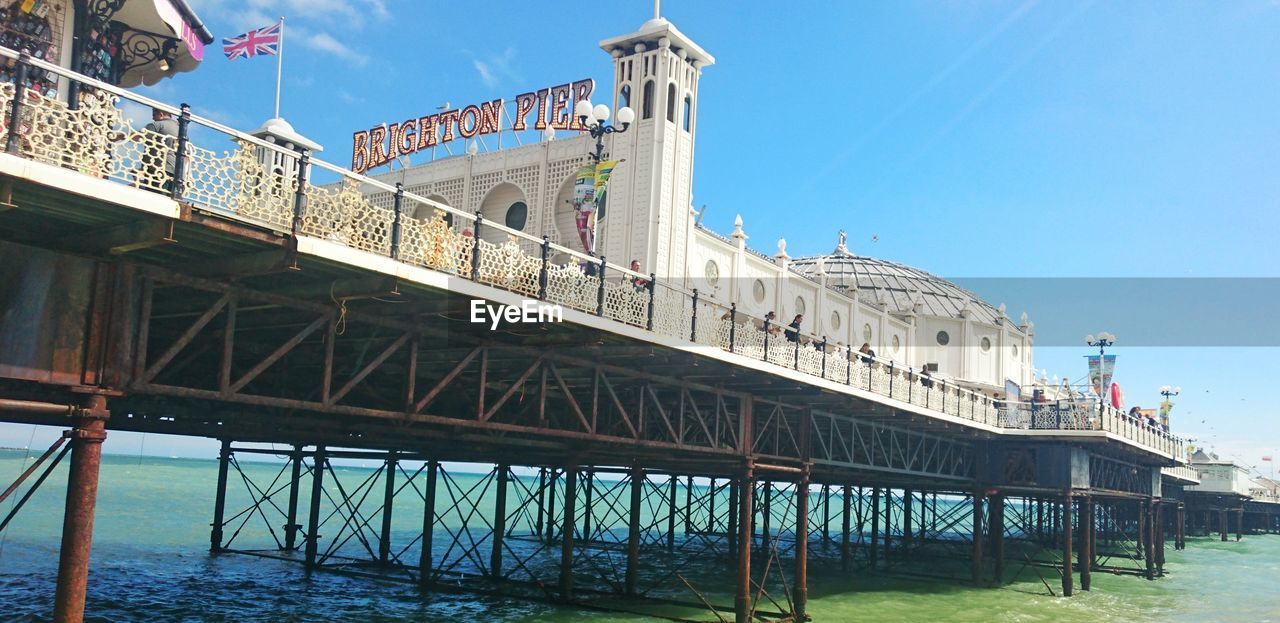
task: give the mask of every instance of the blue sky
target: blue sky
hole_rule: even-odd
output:
[[[842,227],[854,252],[905,262],[951,278],[1280,277],[1280,256],[1273,238],[1280,227],[1280,7],[1276,0],[1221,2],[1076,2],[982,1],[803,3],[704,2],[664,2],[663,14],[718,59],[702,79],[693,203],[709,207],[705,222],[723,233],[741,213],[753,246],[769,252],[785,236],[791,256],[830,251]],[[596,46],[604,38],[633,31],[652,11],[651,1],[432,3],[404,0],[189,0],[218,38],[287,18],[283,114],[300,131],[328,147],[322,158],[349,163],[351,131],[434,111],[445,100],[458,106],[593,76],[602,91],[611,84],[609,57]],[[1065,288],[1080,334],[1107,329],[1119,334],[1117,377],[1132,404],[1154,406],[1162,383],[1182,385],[1185,394],[1174,412],[1174,427],[1252,465],[1280,443],[1280,427],[1268,388],[1276,376],[1277,346],[1239,346],[1280,300],[1241,295],[1237,304],[1205,305],[1187,290],[1115,293],[1091,306],[1092,287]],[[271,115],[274,58],[226,61],[215,46],[199,69],[145,91],[165,101],[191,103],[195,112],[249,130]],[[1163,346],[1125,345],[1125,332],[1109,324],[1108,307],[1161,308],[1167,325],[1202,337],[1194,348],[1178,338]],[[1056,342],[1037,349],[1037,366],[1075,379],[1083,375],[1085,349]],[[1008,304],[1011,316],[1046,307],[1046,300],[1018,300],[1020,289],[1006,284],[985,295]],[[154,440],[147,445],[159,453],[213,454],[213,446]],[[24,445],[31,430],[6,428],[0,439],[5,445]],[[121,434],[116,451],[135,452],[141,440]]]

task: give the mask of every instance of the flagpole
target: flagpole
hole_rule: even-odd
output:
[[[274,113],[274,118],[280,118],[280,99],[282,68],[283,48],[284,40],[285,20],[282,15],[279,19],[280,29],[277,56],[277,76],[275,92]]]

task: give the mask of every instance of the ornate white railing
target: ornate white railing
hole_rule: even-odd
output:
[[[669,338],[715,347],[761,362],[761,370],[776,366],[864,390],[927,410],[991,426],[1045,430],[1099,430],[1111,432],[1167,454],[1174,454],[1182,443],[1169,434],[1140,425],[1112,409],[1094,410],[1075,405],[999,405],[991,398],[926,374],[855,352],[851,348],[715,305],[680,287],[524,233],[310,157],[306,151],[294,152],[174,107],[96,81],[0,47],[0,55],[69,78],[75,106],[28,91],[16,99],[14,83],[0,84],[0,103],[4,111],[0,140],[8,153],[163,194],[196,207],[287,234],[312,236],[610,319]],[[121,98],[169,112],[178,118],[180,133],[174,138],[136,127],[120,110]],[[230,149],[220,152],[193,144],[189,135],[194,128],[208,129],[229,140]],[[369,192],[391,192],[396,199],[393,209],[374,206],[366,197]],[[432,206],[436,211],[425,218],[416,218],[400,207],[413,204]],[[290,170],[264,167],[263,162],[291,162]],[[314,184],[316,175],[326,175],[332,180]]]

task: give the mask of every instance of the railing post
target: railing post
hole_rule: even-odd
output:
[[[596,316],[604,316],[605,284],[605,278],[606,260],[603,255],[600,260],[598,273],[599,283],[597,294],[597,305]]]
[[[14,94],[10,109],[9,128],[5,148],[6,152],[19,155],[21,147],[21,113],[27,90],[23,86],[26,81],[28,73],[27,54],[21,54],[18,60],[14,75]]]
[[[301,234],[306,205],[306,190],[310,159],[310,150],[303,149],[298,160],[298,169],[295,177],[297,184],[295,191],[292,222],[291,227],[291,234],[295,237]]]
[[[798,371],[798,362],[800,346],[800,336],[798,328],[795,333],[795,341],[791,343],[793,344],[793,369]]]
[[[186,153],[189,140],[189,126],[191,119],[190,106],[183,102],[178,120],[178,131],[176,144],[175,163],[171,182],[170,195],[174,200],[180,200],[185,192]]]
[[[825,375],[827,367],[827,353],[826,349],[827,345],[827,338],[824,334],[821,344],[821,378],[825,379]]]
[[[853,353],[851,344],[847,346],[846,359],[846,385],[852,385],[852,376],[851,372],[852,368],[852,361]]]
[[[549,263],[549,256],[550,244],[548,235],[544,235],[541,247],[541,265],[539,275],[538,296],[539,300],[545,300],[547,295]]]
[[[656,273],[650,273],[650,277],[648,285],[648,300],[646,324],[646,329],[652,332],[654,319],[655,305],[656,277]]]
[[[692,306],[691,321],[690,342],[697,342],[697,308],[699,292],[695,287],[692,292]]]
[[[763,353],[762,360],[768,362],[770,327],[770,321],[766,317],[763,322],[764,337],[763,340]]]
[[[888,391],[887,396],[892,397],[894,393],[892,393],[894,377],[896,376],[895,371],[895,366],[893,361],[890,361],[889,366],[889,376]]]
[[[400,249],[402,234],[402,228],[401,221],[403,214],[403,208],[404,190],[403,183],[397,182],[395,185],[396,189],[393,200],[393,220],[391,228],[390,253],[390,258],[398,260],[400,256]]]
[[[729,330],[729,352],[735,352],[736,330],[736,302],[731,302],[730,317],[731,324]]]
[[[472,252],[471,274],[470,279],[474,282],[479,282],[479,267],[481,256],[480,244],[483,221],[482,214],[478,210],[475,214],[473,236],[474,242]]]

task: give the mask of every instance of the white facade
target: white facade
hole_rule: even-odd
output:
[[[613,63],[613,85],[597,85],[595,100],[608,102],[614,111],[628,105],[637,116],[628,130],[605,138],[610,158],[621,160],[609,183],[608,202],[598,226],[597,254],[623,266],[635,259],[662,282],[674,282],[726,307],[736,303],[739,312],[758,319],[773,310],[784,325],[798,312],[805,315],[802,331],[854,350],[867,342],[879,357],[915,369],[927,364],[941,376],[993,393],[1002,393],[1006,379],[1025,387],[1035,382],[1032,325],[1024,319],[1016,324],[998,310],[950,283],[917,270],[912,274],[919,291],[880,289],[867,284],[851,288],[814,268],[814,257],[796,261],[809,275],[795,270],[782,242],[773,258],[749,249],[741,218],[728,237],[695,226],[691,198],[701,71],[715,60],[665,19],[653,19],[633,33],[601,42]],[[580,251],[571,202],[574,173],[588,161],[594,140],[584,134],[491,152],[458,156],[375,176],[385,183],[403,182],[406,190],[523,231]],[[370,193],[375,205],[391,207],[391,193]],[[844,236],[836,253],[817,262],[841,263]],[[947,292],[949,307],[934,305],[938,291]],[[496,229],[480,234],[493,242],[505,237]],[[860,257],[862,264],[900,265]],[[938,337],[945,330],[945,345]]]
[[[1199,472],[1200,480],[1199,485],[1188,485],[1185,490],[1210,493],[1233,494],[1248,497],[1252,494],[1251,489],[1254,485],[1245,468],[1228,461],[1214,461],[1202,462],[1193,459],[1192,465]]]

